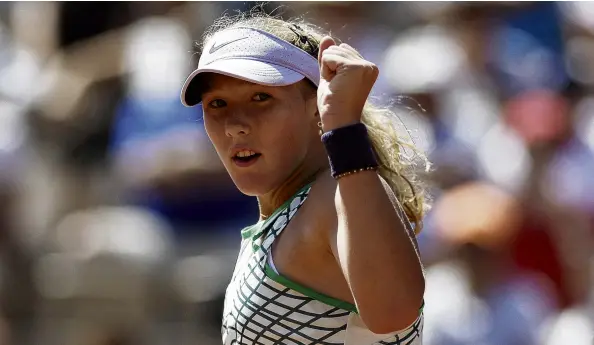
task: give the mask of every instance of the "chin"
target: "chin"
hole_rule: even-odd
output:
[[[262,177],[258,176],[231,176],[233,181],[240,192],[246,195],[258,197],[266,194],[273,190],[274,186],[270,183],[270,179],[266,179]]]

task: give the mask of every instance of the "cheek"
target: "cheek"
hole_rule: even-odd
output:
[[[216,121],[210,119],[205,116],[203,119],[203,124],[206,132],[211,142],[215,148],[218,153],[220,148],[222,147],[222,144],[226,137],[223,127]]]
[[[274,152],[274,157],[276,165],[291,166],[299,163],[306,155],[308,148],[308,127],[301,121],[294,121],[294,119],[286,119],[286,121],[278,121],[274,127],[267,130],[267,133],[265,145]]]
[[[205,129],[205,131],[210,139],[212,140],[214,135],[216,134],[215,131],[215,127],[217,126],[213,126],[213,121],[211,120],[205,115],[203,118],[203,125]]]

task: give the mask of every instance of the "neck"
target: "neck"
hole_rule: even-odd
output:
[[[321,167],[317,169],[305,169],[301,167],[289,176],[289,177],[282,185],[265,195],[258,197],[258,201],[260,213],[260,220],[264,220],[271,216],[273,212],[281,206],[303,187],[308,184],[314,181],[320,172],[327,170],[327,167]]]
[[[319,174],[329,169],[327,158],[324,150],[313,154],[313,159],[306,159],[305,162],[311,162],[314,164],[308,164],[304,163],[298,166],[284,182],[278,187],[266,194],[258,197],[258,201],[260,213],[260,220],[264,220],[271,216],[273,212],[281,206],[303,187],[316,179]]]

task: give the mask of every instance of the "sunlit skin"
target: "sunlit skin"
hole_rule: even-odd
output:
[[[277,87],[263,86],[219,74],[211,74],[207,76],[208,89],[203,95],[204,124],[206,131],[223,163],[239,190],[246,195],[257,196],[263,215],[269,215],[308,181],[313,179],[318,172],[328,168],[328,160],[318,133],[319,115],[317,111],[315,90],[306,80],[287,86]],[[236,149],[246,149],[261,154],[251,166],[242,168],[233,161]]]

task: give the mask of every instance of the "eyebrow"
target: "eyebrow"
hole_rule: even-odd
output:
[[[201,98],[206,94],[207,94],[213,91],[213,90],[210,84],[206,84],[208,85],[203,86],[200,91],[200,98]]]

